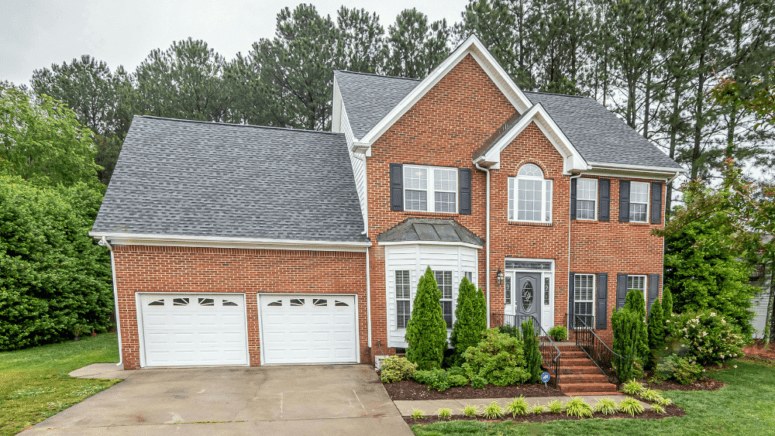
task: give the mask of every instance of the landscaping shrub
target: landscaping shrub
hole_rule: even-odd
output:
[[[503,407],[496,401],[492,401],[489,405],[485,406],[483,411],[482,416],[488,419],[498,419],[503,418],[505,413]]]
[[[647,389],[640,394],[641,398],[646,401],[651,402],[658,402],[663,398],[660,391],[651,389]]]
[[[477,375],[475,376],[470,378],[471,384],[471,386],[475,388],[484,389],[484,388],[487,383],[487,379],[481,376]]]
[[[621,392],[631,395],[635,395],[640,396],[646,390],[645,386],[641,383],[635,380],[631,380],[622,385]]]
[[[476,417],[479,413],[479,407],[475,405],[466,405],[463,410],[463,412],[464,416],[469,417]]]
[[[622,357],[614,357],[613,365],[620,381],[628,380],[642,377],[642,371],[639,364],[640,358],[638,353],[640,332],[643,328],[643,323],[639,318],[639,314],[625,308],[623,309],[614,311],[611,321],[613,332],[613,350]]]
[[[568,336],[568,332],[566,327],[562,326],[553,326],[548,332],[549,336],[550,336],[556,341],[563,341],[567,340]]]
[[[441,367],[444,356],[444,352],[447,348],[447,329],[440,303],[441,294],[432,270],[428,267],[424,275],[420,278],[410,319],[407,324],[405,339],[409,347],[406,353],[407,359],[417,364],[419,369],[427,370]]]
[[[609,398],[601,398],[596,404],[593,411],[601,413],[605,415],[610,415],[616,413],[617,409],[617,404],[613,399]]]
[[[575,416],[581,418],[590,417],[593,415],[593,411],[590,405],[584,401],[584,399],[580,397],[575,397],[567,402],[566,407],[566,414],[569,416]]]
[[[528,380],[531,383],[539,383],[542,371],[541,367],[542,361],[542,356],[540,352],[539,343],[538,339],[535,334],[535,330],[533,324],[533,320],[532,318],[522,323],[523,347],[527,371],[530,376]]]
[[[426,412],[422,410],[415,408],[414,407],[411,416],[414,419],[421,419],[425,418]]]
[[[390,356],[382,361],[380,372],[380,378],[385,383],[392,383],[409,379],[413,376],[417,369],[417,364],[414,363],[403,357],[395,356]]]
[[[634,417],[636,414],[640,414],[644,412],[644,408],[639,401],[633,398],[626,398],[619,403],[618,407],[619,411],[625,413],[629,414]]]
[[[514,337],[519,339],[521,338],[521,334],[520,330],[518,326],[510,325],[504,325],[497,328],[500,333],[509,335],[510,337]]]
[[[653,304],[649,314],[648,331],[648,339],[650,352],[647,368],[653,368],[657,361],[657,357],[665,347],[665,325],[662,306],[660,301],[658,298]]]
[[[448,408],[439,408],[436,413],[439,418],[442,419],[449,419],[452,413],[452,410]]]
[[[656,367],[655,378],[664,380],[668,380],[672,379],[677,381],[682,384],[689,384],[694,382],[702,375],[703,367],[695,362],[691,356],[680,357],[676,354],[670,354],[662,359]]]
[[[506,409],[514,418],[518,415],[527,415],[530,409],[527,400],[523,396],[517,397],[519,398],[514,398],[511,402],[507,403]]]
[[[556,414],[560,414],[564,408],[566,406],[565,405],[562,401],[558,400],[552,400],[547,406],[550,413]]]
[[[664,407],[659,404],[653,404],[652,406],[652,410],[657,413],[660,414],[664,414],[666,413]]]
[[[453,326],[451,337],[451,343],[455,350],[453,360],[456,365],[462,364],[464,360],[462,356],[463,352],[469,348],[477,345],[481,339],[483,334],[486,329],[486,309],[480,305],[476,286],[468,281],[468,279],[464,277],[460,284],[455,313],[456,320]]]
[[[533,414],[540,414],[545,412],[548,410],[545,406],[539,405],[537,405],[532,407],[531,412]]]
[[[451,374],[445,370],[436,368],[438,369],[426,370],[419,370],[415,372],[413,377],[417,382],[427,386],[428,390],[435,389],[439,391],[444,391],[452,387],[468,385],[468,380],[466,376],[458,374]]]
[[[102,200],[102,193],[81,182],[66,188],[36,186],[15,177],[0,176],[0,350],[14,350],[73,338],[74,326],[81,325],[85,333],[106,332],[112,325],[110,318],[114,308],[109,250],[100,246],[88,235]]]
[[[688,343],[689,353],[700,365],[718,364],[728,359],[742,356],[742,349],[745,345],[745,339],[738,326],[726,317],[710,310],[695,312],[689,312],[672,318],[667,325],[671,335],[675,338],[682,338]]]
[[[489,383],[495,385],[504,386],[522,383],[529,379],[530,375],[525,368],[526,364],[523,352],[523,344],[520,340],[498,332],[497,329],[486,330],[484,337],[476,347],[469,348],[463,355],[466,361],[463,366],[468,377],[472,382],[472,386],[476,387],[474,377],[481,377]]]
[[[647,312],[644,297],[643,290],[632,289],[627,294],[624,309],[629,310],[637,314],[642,325],[639,331],[639,337],[637,351],[637,355],[640,359],[641,364],[642,363],[647,361],[649,354],[648,332],[646,322]]]
[[[662,306],[663,311],[664,319],[667,320],[671,318],[673,314],[673,297],[671,292],[668,287],[664,287],[663,291]]]

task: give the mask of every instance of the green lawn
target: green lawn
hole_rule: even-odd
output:
[[[121,381],[71,378],[67,373],[92,363],[105,362],[118,362],[117,334],[102,334],[94,338],[88,336],[77,342],[71,341],[11,352],[0,352],[0,436],[13,435],[55,414],[80,401]]]
[[[414,433],[419,436],[484,435],[527,435],[531,436],[544,435],[633,435],[743,435],[748,436],[775,435],[775,366],[737,361],[737,368],[716,372],[711,377],[725,382],[727,386],[716,392],[695,392],[667,391],[664,396],[670,398],[687,412],[684,418],[669,418],[660,420],[598,419],[579,421],[559,421],[543,424],[516,424],[512,422],[484,423],[469,421],[448,422],[413,426]]]

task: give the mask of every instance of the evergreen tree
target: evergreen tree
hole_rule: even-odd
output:
[[[655,363],[653,358],[657,353],[661,353],[665,343],[666,330],[665,329],[665,322],[662,305],[658,298],[653,304],[649,313],[648,330],[648,335],[649,347],[651,351],[651,359],[649,359],[649,367],[653,367]]]
[[[436,21],[429,24],[426,15],[413,8],[402,11],[397,17],[394,25],[389,26],[387,38],[385,74],[389,75],[416,78],[423,78],[448,56],[449,52],[448,44],[451,36],[451,28],[447,26],[446,20]]]
[[[468,281],[468,279],[464,277],[460,284],[455,312],[455,316],[456,320],[453,326],[451,337],[451,343],[455,350],[455,360],[457,364],[462,363],[462,353],[466,351],[469,347],[475,346],[479,343],[486,328],[486,324],[483,326],[480,320],[487,315],[481,311],[479,299],[478,299],[476,286]]]
[[[639,329],[639,339],[637,349],[637,354],[644,363],[649,354],[649,344],[648,333],[645,322],[646,318],[646,310],[643,290],[633,289],[627,293],[625,305],[624,309],[628,310],[635,314],[636,314],[642,325]]]
[[[408,360],[417,364],[419,370],[427,370],[441,367],[447,345],[447,329],[440,303],[441,293],[439,289],[432,270],[428,267],[424,275],[420,278],[412,309],[411,317],[408,322],[405,337],[408,347],[406,355]]]
[[[665,320],[669,319],[673,313],[673,297],[671,291],[666,285],[663,291],[662,308],[663,312],[663,316]]]
[[[542,361],[542,356],[540,352],[539,343],[533,323],[533,319],[532,318],[522,323],[522,333],[524,345],[523,347],[527,370],[530,375],[529,383],[539,383],[542,371],[541,367]]]
[[[613,364],[620,382],[623,383],[640,376],[640,372],[637,365],[641,362],[640,345],[641,330],[643,330],[643,323],[639,316],[639,314],[627,308],[624,308],[619,310],[615,310],[611,318],[611,322],[613,333],[613,351],[617,353],[620,357],[615,357]]]
[[[476,300],[478,304],[476,307],[475,313],[476,315],[474,324],[476,328],[483,331],[487,329],[487,304],[486,297],[483,290],[480,287],[476,293]]]
[[[363,9],[349,9],[342,6],[338,12],[337,23],[338,35],[337,58],[338,68],[359,72],[375,73],[383,70],[385,53],[384,44],[384,29],[379,22],[379,18],[376,13],[370,13]]]

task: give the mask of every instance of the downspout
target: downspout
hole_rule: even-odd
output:
[[[369,350],[372,348],[372,330],[371,313],[370,270],[370,262],[369,253],[370,247],[366,247],[366,268],[367,312],[367,333]],[[362,161],[364,165],[364,178],[366,171],[366,154],[361,154],[362,158],[359,157],[359,153],[354,153],[353,151],[352,156],[356,159]],[[368,224],[366,219],[364,225],[364,230],[361,234],[368,236]]]
[[[476,168],[486,173],[486,251],[486,289],[487,293],[486,297],[487,311],[487,328],[490,328],[491,322],[490,305],[490,250],[491,252],[490,245],[490,173],[489,169],[482,167],[477,163],[475,163]]]
[[[572,195],[569,195],[569,220],[568,243],[568,268],[566,276],[568,277],[568,284],[566,290],[570,293],[570,286],[571,256],[572,232],[572,223],[573,219],[571,218],[573,213],[572,206]],[[568,330],[570,330],[573,323],[570,317],[571,312],[572,314],[572,308],[568,306]],[[572,187],[572,181],[581,177],[581,172],[577,175],[570,177],[570,182]],[[568,301],[570,301],[570,295],[568,295]]]
[[[114,306],[116,323],[116,327],[118,339],[119,359],[117,366],[123,366],[123,356],[121,332],[120,326],[118,301],[114,255],[113,248],[104,235],[98,243],[98,245],[107,247],[110,251],[111,261],[112,279],[114,299]]]

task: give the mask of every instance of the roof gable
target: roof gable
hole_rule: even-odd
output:
[[[362,216],[353,174],[347,162],[348,157],[344,135],[322,132],[179,120],[136,116],[128,133],[114,172],[93,228],[93,233],[198,237],[311,241],[365,242]],[[306,156],[289,163],[285,157],[290,149]]]

